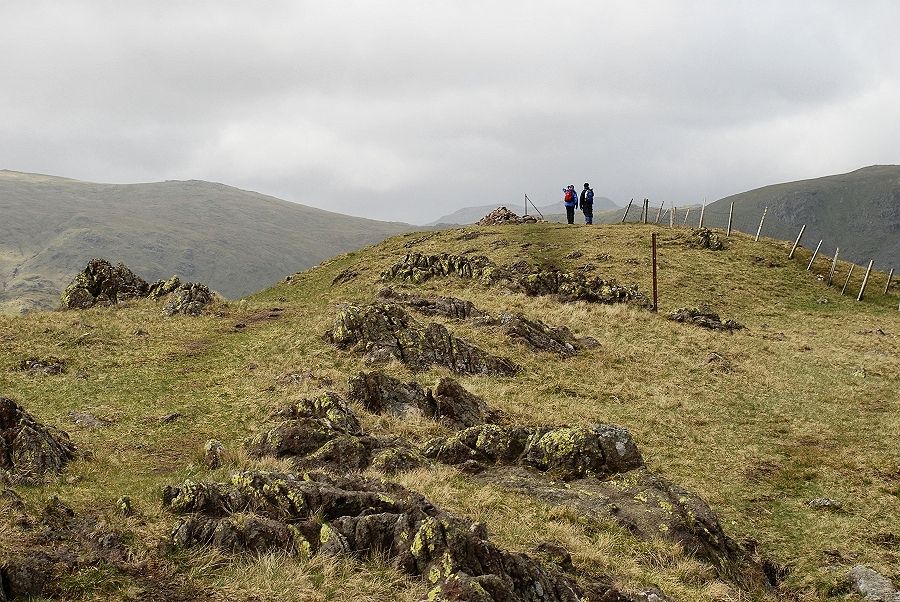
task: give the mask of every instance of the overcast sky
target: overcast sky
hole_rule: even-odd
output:
[[[541,205],[558,200],[562,185],[590,181],[597,193],[624,204],[630,197],[680,202],[710,200],[767,184],[849,171],[870,164],[900,163],[900,1],[718,2],[413,1],[227,2],[0,0],[0,168],[120,183],[178,179],[213,180],[344,213],[422,223],[467,205],[520,204],[524,192]]]

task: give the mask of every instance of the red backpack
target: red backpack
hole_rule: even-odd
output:
[[[565,194],[565,202],[573,202],[575,199],[575,194],[573,190],[569,189],[568,189]]]

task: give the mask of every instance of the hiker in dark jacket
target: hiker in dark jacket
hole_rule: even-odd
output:
[[[585,224],[592,224],[593,212],[593,206],[594,192],[590,187],[589,183],[584,183],[584,188],[581,192],[580,199],[580,205],[584,215],[585,220]]]
[[[563,189],[564,195],[564,205],[566,210],[567,222],[569,224],[574,224],[574,213],[575,209],[578,204],[578,196],[574,188],[574,185],[569,185],[567,188]]]

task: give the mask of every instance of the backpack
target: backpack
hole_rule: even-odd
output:
[[[587,189],[585,198],[585,202],[588,204],[592,204],[593,202],[594,193],[592,189]]]
[[[569,203],[570,202],[574,202],[575,200],[575,195],[573,190],[569,189],[568,189],[565,194],[565,202]]]

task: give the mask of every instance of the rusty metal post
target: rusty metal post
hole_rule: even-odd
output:
[[[658,295],[657,272],[657,235],[654,231],[651,236],[652,262],[652,312],[658,312]]]

